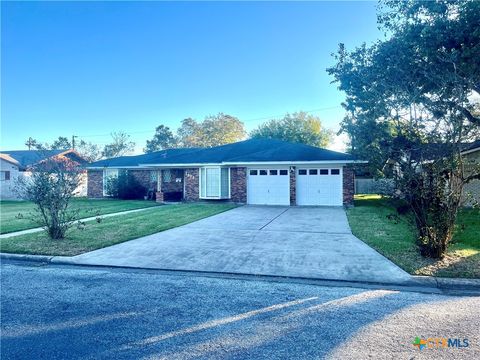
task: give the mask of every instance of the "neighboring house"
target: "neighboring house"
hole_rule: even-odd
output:
[[[118,175],[118,171],[129,171],[148,189],[156,191],[156,198],[159,202],[181,199],[187,201],[210,200],[227,200],[239,203],[271,205],[327,205],[332,206],[353,205],[354,185],[354,175],[348,164],[360,162],[351,155],[310,146],[269,139],[252,139],[226,145],[202,149],[172,149],[136,156],[128,156],[99,161],[88,165],[88,196],[95,198],[106,196],[105,185],[109,177]]]
[[[466,175],[470,175],[473,173],[478,173],[480,170],[480,140],[478,140],[473,143],[465,147],[462,153],[464,161]],[[471,199],[468,199],[468,203],[480,203],[480,180],[476,179],[464,185],[464,192],[469,198],[471,195]]]
[[[15,151],[4,151],[0,152],[0,199],[4,200],[9,199],[16,200],[20,199],[15,191],[15,184],[19,176],[30,177],[32,167],[50,158],[61,159],[68,159],[81,165],[87,164],[87,161],[83,158],[74,150],[19,150]],[[79,196],[86,196],[86,178],[85,176],[78,190]]]
[[[389,183],[393,188],[394,184],[392,179],[383,179],[377,180],[365,169],[356,169],[355,194],[371,193],[379,193],[379,189],[386,188]],[[473,142],[461,144],[461,152],[463,159],[465,176],[480,172],[480,139]],[[449,149],[443,144],[432,143],[434,144],[425,144],[418,148],[411,151],[410,155],[412,160],[418,164],[422,164],[442,157],[449,153]],[[464,190],[466,205],[470,205],[476,202],[480,203],[480,180],[474,180],[464,185]],[[399,171],[398,167],[394,161],[390,161],[389,164],[395,171]]]

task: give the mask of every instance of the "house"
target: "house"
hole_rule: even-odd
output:
[[[393,189],[394,185],[393,179],[375,179],[369,172],[367,168],[363,169],[358,167],[354,170],[356,171],[355,190],[357,194],[371,193],[372,194],[379,193],[379,189]],[[445,143],[427,143],[410,150],[410,152],[406,152],[412,161],[420,165],[444,157],[452,151]],[[468,176],[480,173],[480,139],[473,142],[461,143],[460,149],[463,160],[464,168],[464,175]],[[480,180],[476,179],[465,184],[463,191],[465,196],[465,205],[469,206],[475,203],[480,203]],[[387,165],[391,167],[392,171],[399,171],[398,165],[394,160],[390,160]]]
[[[480,172],[480,140],[478,140],[464,147],[462,153],[464,161],[466,175],[471,175]],[[467,198],[467,203],[470,204],[476,203],[480,203],[480,179],[476,179],[471,181],[464,186],[464,193],[472,198]]]
[[[128,156],[98,161],[88,165],[88,196],[93,198],[106,197],[106,183],[108,178],[118,176],[119,171],[129,171],[147,188],[156,190],[156,200],[161,202],[176,199],[188,201],[209,200],[229,200],[237,203],[265,205],[327,205],[332,206],[353,205],[354,185],[354,173],[348,165],[359,162],[352,155],[301,144],[291,143],[273,139],[251,139],[244,141],[210,148],[196,149],[172,149],[136,156]]]
[[[50,158],[59,159],[68,159],[78,164],[84,165],[88,162],[80,156],[75,150],[16,150],[14,151],[4,151],[0,152],[0,199],[5,200],[7,199],[18,200],[18,195],[15,191],[15,183],[19,176],[30,176],[32,167]],[[86,196],[86,177],[78,190],[80,196]]]

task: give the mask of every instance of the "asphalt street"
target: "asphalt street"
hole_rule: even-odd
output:
[[[3,262],[1,269],[1,359],[278,359],[309,359],[316,358],[341,359],[480,359],[480,297],[461,297],[388,290],[320,286],[294,283],[216,278],[202,276],[165,274],[159,272],[11,263]],[[412,344],[414,337],[467,339],[469,347],[436,347],[420,349]]]

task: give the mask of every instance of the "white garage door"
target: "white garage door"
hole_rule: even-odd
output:
[[[289,169],[260,169],[248,169],[247,200],[248,204],[267,205],[290,205],[290,190]]]
[[[338,206],[343,204],[342,168],[297,168],[296,189],[296,195],[297,205],[319,205]]]

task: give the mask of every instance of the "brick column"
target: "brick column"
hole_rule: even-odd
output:
[[[184,173],[185,183],[185,188],[184,199],[187,201],[199,201],[199,168],[191,168],[189,169],[185,169]]]
[[[163,192],[159,191],[156,192],[155,201],[159,203],[163,203],[164,199],[164,195]]]
[[[354,204],[354,191],[355,193],[354,186],[354,172],[352,168],[348,167],[344,166],[346,167],[343,167],[343,205],[346,206],[353,206]]]
[[[296,204],[296,167],[291,167],[290,171],[289,169],[290,185],[290,204],[291,206],[295,206]]]
[[[231,194],[231,200],[236,203],[246,204],[247,200],[247,189],[246,167],[231,167],[230,170]]]

